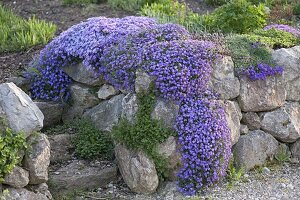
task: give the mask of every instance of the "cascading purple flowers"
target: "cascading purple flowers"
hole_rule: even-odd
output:
[[[252,81],[259,80],[264,80],[269,76],[282,75],[282,74],[284,70],[282,67],[278,66],[273,67],[266,64],[260,63],[255,66],[250,66],[242,71],[240,72],[240,76],[243,77],[247,77],[251,79]]]
[[[231,148],[230,133],[225,116],[224,110],[218,102],[210,100],[206,98],[186,98],[181,103],[179,113],[176,122],[176,129],[178,133],[182,156],[183,166],[178,175],[178,183],[179,189],[183,194],[190,195],[195,195],[204,186],[208,186],[218,181],[221,177],[225,175],[228,164],[231,154]]]
[[[272,24],[270,25],[269,25],[265,27],[264,26],[264,30],[267,30],[273,28],[284,31],[288,32],[296,36],[296,37],[300,37],[300,29],[296,28],[293,27],[288,25],[282,24]]]

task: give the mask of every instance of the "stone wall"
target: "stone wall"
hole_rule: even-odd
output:
[[[224,107],[226,113],[227,121],[231,131],[231,139],[236,165],[241,166],[248,170],[256,166],[260,166],[269,160],[273,159],[278,150],[280,144],[284,145],[292,154],[294,163],[300,158],[300,63],[300,46],[287,49],[278,49],[273,52],[273,57],[277,64],[284,67],[284,72],[282,76],[269,77],[265,80],[253,81],[247,78],[237,78],[234,74],[234,64],[230,57],[224,57],[215,63],[210,86],[220,94],[220,102]],[[64,106],[56,103],[42,102],[36,103],[45,115],[45,122],[48,127],[61,120],[65,122],[81,116],[94,122],[97,128],[104,131],[111,131],[112,127],[117,124],[122,117],[134,122],[138,106],[136,94],[117,90],[99,78],[95,79],[81,64],[74,66],[66,67],[65,71],[74,81],[71,87],[71,99],[72,105]],[[154,193],[159,183],[157,173],[153,161],[142,152],[135,152],[128,149],[123,144],[117,144],[115,150],[118,166],[124,180],[131,190],[138,193]],[[163,120],[167,126],[173,127],[178,110],[178,106],[172,102],[157,98],[151,117]],[[176,137],[171,137],[163,144],[159,145],[159,152],[169,158],[169,169],[176,172],[180,161],[180,156],[177,150],[177,141]],[[147,90],[153,78],[148,76],[145,72],[138,70],[136,74],[135,91]],[[168,179],[175,180],[175,172]]]

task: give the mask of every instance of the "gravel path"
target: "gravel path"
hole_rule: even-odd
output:
[[[233,186],[229,187],[227,182],[225,181],[217,186],[207,189],[199,196],[190,198],[184,197],[178,192],[177,193],[175,183],[170,182],[161,187],[156,195],[138,195],[131,193],[127,187],[123,184],[118,183],[109,184],[107,188],[101,188],[96,192],[88,193],[82,196],[78,196],[76,200],[110,199],[117,200],[300,200],[300,164],[285,164],[281,166],[278,165],[267,168],[261,168],[257,170],[246,173],[238,182],[235,182]]]

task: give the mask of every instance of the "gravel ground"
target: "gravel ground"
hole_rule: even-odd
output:
[[[175,183],[170,182],[165,184],[158,189],[158,193],[154,195],[138,195],[131,193],[125,184],[121,181],[109,184],[106,188],[99,188],[97,191],[88,193],[77,197],[76,200],[110,199],[119,200],[300,200],[300,164],[285,164],[281,166],[277,165],[266,168],[260,168],[254,171],[248,172],[237,182],[235,182],[230,188],[226,181],[214,187],[209,188],[204,191],[199,196],[190,198],[184,197],[176,191]]]

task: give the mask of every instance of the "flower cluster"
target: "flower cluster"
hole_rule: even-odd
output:
[[[231,154],[230,130],[229,130],[225,116],[224,110],[217,101],[210,100],[206,98],[187,98],[182,101],[176,123],[176,127],[179,137],[179,143],[181,147],[181,151],[183,163],[183,167],[178,174],[178,185],[181,192],[187,195],[193,195],[204,186],[208,186],[218,181],[225,174]]]
[[[300,37],[300,29],[295,28],[288,25],[282,24],[273,24],[269,25],[265,27],[264,26],[264,30],[272,29],[273,28],[284,31],[288,32],[296,36],[296,37]]]
[[[239,73],[241,77],[246,77],[250,78],[252,81],[259,80],[264,80],[269,76],[282,75],[283,71],[284,71],[282,67],[278,66],[273,67],[267,64],[260,63],[255,66],[251,66],[245,69]]]

